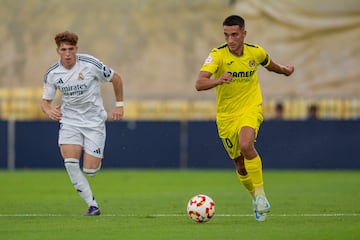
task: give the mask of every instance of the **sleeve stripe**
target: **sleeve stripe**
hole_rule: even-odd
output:
[[[103,64],[97,60],[93,58],[85,56],[80,56],[82,55],[78,56],[78,59],[81,61],[87,62],[92,64],[96,66],[97,68],[102,69]]]
[[[59,63],[57,62],[55,63],[50,67],[49,68],[46,73],[44,77],[44,82],[45,82],[49,73],[55,69],[59,67]]]

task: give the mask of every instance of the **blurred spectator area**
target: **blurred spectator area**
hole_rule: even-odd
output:
[[[206,100],[170,99],[126,99],[125,104],[125,120],[215,120],[216,104],[214,99]],[[322,97],[310,98],[287,98],[277,99],[266,98],[263,102],[265,120],[270,119],[274,117],[276,104],[280,102],[284,105],[284,120],[301,120],[306,118],[308,106],[316,104],[318,108],[319,119],[323,120],[334,119],[345,120],[360,119],[360,97],[356,98],[348,98]],[[12,89],[4,88],[0,88],[0,120],[12,119],[19,120],[48,120],[47,116],[41,111],[40,104],[42,96],[42,88],[18,88]],[[54,104],[60,104],[58,95],[54,100]],[[110,113],[113,106],[106,106],[108,112]]]

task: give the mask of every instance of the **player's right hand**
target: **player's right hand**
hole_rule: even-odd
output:
[[[57,121],[61,120],[62,114],[61,110],[60,112],[60,107],[62,106],[58,105],[56,107],[52,108],[51,109],[48,113],[49,118],[53,120]]]

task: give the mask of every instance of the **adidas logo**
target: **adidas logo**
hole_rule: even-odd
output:
[[[100,148],[97,149],[93,151],[93,152],[97,154],[101,154],[101,152]]]
[[[57,85],[59,85],[63,84],[63,81],[61,77],[58,81],[57,79]]]

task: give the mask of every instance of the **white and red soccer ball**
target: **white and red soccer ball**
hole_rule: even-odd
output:
[[[198,222],[206,222],[208,221],[214,216],[215,212],[215,202],[208,196],[204,194],[199,194],[197,195],[196,195],[190,199],[187,205],[187,213],[188,215],[193,221]]]

